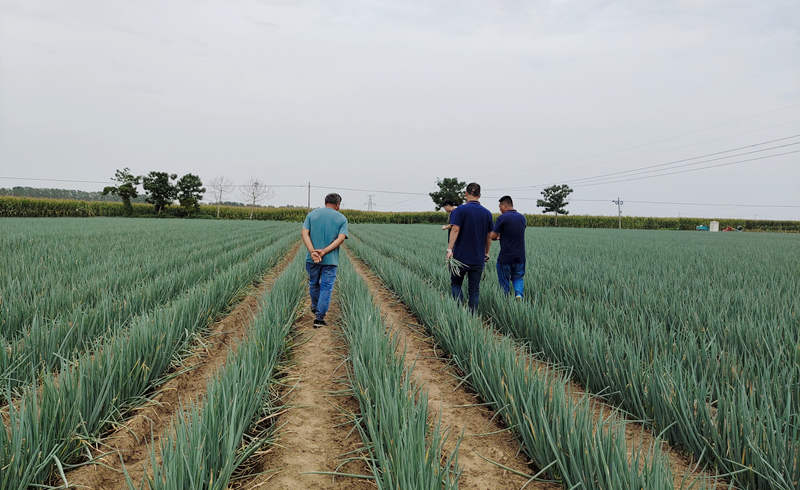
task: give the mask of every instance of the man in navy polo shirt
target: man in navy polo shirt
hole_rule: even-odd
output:
[[[499,207],[501,214],[496,221],[490,237],[493,241],[499,238],[501,249],[496,263],[499,284],[508,295],[510,292],[509,279],[512,283],[516,299],[521,300],[523,293],[523,278],[525,271],[525,239],[526,217],[514,210],[512,198],[506,195],[499,200]]]
[[[447,254],[447,259],[453,257],[465,265],[456,273],[451,275],[451,293],[456,300],[463,301],[462,287],[465,275],[468,280],[468,304],[471,312],[475,312],[478,305],[480,280],[485,263],[488,259],[491,242],[489,235],[492,230],[492,217],[491,212],[480,204],[480,186],[476,183],[469,183],[466,189],[466,202],[451,212],[450,221],[451,226]]]

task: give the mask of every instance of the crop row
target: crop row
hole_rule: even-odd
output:
[[[251,226],[209,223],[202,227],[196,222],[169,227],[163,222],[133,220],[126,226],[118,221],[102,220],[79,223],[68,220],[55,226],[51,219],[43,222],[25,222],[25,228],[19,229],[14,221],[0,225],[5,233],[0,240],[3,252],[0,256],[0,298],[6,298],[0,305],[0,329],[2,336],[10,340],[23,334],[23,330],[37,318],[41,321],[74,316],[77,310],[90,308],[108,297],[121,298],[125,292],[144,283],[172,273],[191,263],[207,259],[244,243],[256,240],[287,227],[279,224]],[[38,228],[48,224],[46,231]]]
[[[536,372],[510,339],[496,336],[482,325],[481,320],[444,295],[442,290],[409,270],[395,258],[391,258],[355,237],[348,246],[372,268],[424,324],[440,346],[448,352],[473,388],[500,413],[521,441],[525,452],[540,470],[538,474],[561,480],[569,489],[579,484],[586,488],[611,489],[650,489],[673,488],[673,478],[664,456],[657,446],[633,448],[629,460],[622,423],[609,420],[595,420],[587,397],[574,402],[564,375]]]
[[[741,307],[754,313],[742,317],[716,318],[701,309],[693,322],[683,303],[672,301],[658,307],[647,287],[665,281],[678,288],[675,277],[684,275],[671,268],[671,278],[654,279],[654,271],[664,264],[646,243],[650,253],[637,260],[631,252],[638,249],[628,244],[627,269],[618,273],[624,277],[610,284],[592,277],[593,266],[548,272],[548,267],[535,258],[538,267],[528,267],[528,288],[534,301],[510,302],[500,291],[493,276],[482,288],[479,312],[498,329],[529,344],[546,359],[569,367],[576,379],[593,392],[602,394],[634,415],[647,420],[672,442],[728,474],[737,485],[752,488],[795,488],[800,478],[800,429],[798,425],[798,368],[796,346],[796,319],[773,323],[772,319],[791,311],[791,302],[777,305],[767,314],[760,305]],[[419,234],[419,238],[401,236],[385,227],[361,234],[369,243],[443,289],[450,282],[437,264],[441,259],[441,249],[434,244],[440,233],[432,229]],[[570,256],[569,261],[595,263],[613,269],[615,264],[605,261],[604,250],[595,243],[595,250],[585,256]],[[789,278],[771,296],[798,288]],[[661,308],[662,322],[641,310]],[[535,288],[570,288],[561,294],[539,291]],[[775,302],[775,298],[751,297],[755,302]],[[529,256],[548,252],[529,246]],[[635,284],[625,291],[626,278]],[[698,290],[686,284],[694,278],[684,279],[683,286]],[[633,304],[622,304],[626,296]],[[678,322],[668,316],[683,317]],[[717,290],[707,296],[721,295]]]
[[[154,280],[143,282],[118,295],[107,295],[94,307],[72,312],[51,322],[34,318],[32,324],[17,339],[10,341],[0,340],[0,377],[3,381],[3,389],[12,390],[34,381],[42,370],[55,370],[63,359],[71,360],[86,350],[92,351],[91,346],[102,342],[105,337],[115,334],[142,314],[175,299],[193,286],[211,280],[218,272],[247,259],[260,250],[276,241],[279,237],[273,234],[268,234],[218,249],[212,249],[213,255],[194,257],[183,262],[183,266],[164,273]]]
[[[265,270],[275,265],[295,239],[288,235],[244,262],[239,263],[219,273],[213,281],[196,286],[181,298],[138,318],[128,329],[104,342],[95,352],[82,355],[72,363],[63,365],[58,375],[48,374],[44,376],[40,387],[27,388],[19,401],[9,404],[7,430],[0,430],[0,488],[21,489],[47,482],[55,469],[80,460],[83,441],[94,439],[107,427],[133,406],[163,377],[177,356],[188,348],[196,334],[201,332],[226,309],[243,288],[262,275]]]
[[[260,308],[245,339],[240,343],[237,350],[229,352],[224,367],[209,383],[204,400],[179,411],[170,430],[160,443],[161,462],[153,466],[153,475],[147,482],[151,489],[226,489],[236,469],[266,442],[268,429],[259,428],[256,421],[275,413],[273,389],[278,366],[289,344],[290,332],[305,292],[303,282],[305,254],[298,254],[291,265],[276,281],[271,289],[260,301]]]
[[[352,390],[360,405],[360,420],[356,423],[370,455],[368,460],[375,476],[378,488],[385,489],[408,488],[437,490],[456,488],[458,483],[457,452],[452,453],[442,465],[440,461],[446,436],[437,422],[431,430],[428,426],[428,409],[427,394],[413,383],[411,369],[405,370],[404,355],[396,356],[397,338],[389,338],[379,310],[373,302],[371,293],[343,254],[337,286],[342,313],[344,335],[349,346],[349,376]]]

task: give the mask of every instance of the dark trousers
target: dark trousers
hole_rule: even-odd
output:
[[[460,269],[459,274],[451,274],[451,289],[452,297],[463,303],[462,287],[465,276],[468,281],[468,305],[471,312],[476,312],[478,306],[480,282],[484,266],[483,263],[478,265],[466,265]]]

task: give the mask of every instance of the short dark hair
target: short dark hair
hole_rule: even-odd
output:
[[[499,199],[499,203],[508,205],[513,207],[513,202],[512,198],[508,195],[504,195]]]
[[[457,206],[455,202],[451,200],[448,200],[444,202],[442,206]]]
[[[331,204],[338,205],[341,203],[342,197],[337,193],[331,193],[325,196],[325,204]]]
[[[481,193],[481,189],[479,184],[472,182],[467,185],[466,189],[466,193],[471,195],[473,196],[480,197]]]

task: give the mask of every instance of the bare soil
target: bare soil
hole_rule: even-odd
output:
[[[332,472],[372,476],[371,470],[363,460],[352,461],[339,467],[343,460],[358,454],[343,455],[363,448],[363,444],[348,415],[359,412],[357,401],[350,395],[346,375],[345,359],[347,348],[343,341],[339,324],[341,314],[334,298],[326,318],[328,325],[317,329],[312,327],[313,318],[307,303],[303,315],[295,324],[295,342],[285,380],[287,393],[283,400],[289,408],[275,420],[278,427],[277,443],[261,454],[254,471],[262,474],[236,484],[242,488],[299,489],[373,489],[377,487],[372,480],[351,477],[316,474],[312,472]]]
[[[440,357],[443,351],[437,350],[432,340],[423,333],[417,321],[408,310],[359,259],[350,254],[351,263],[367,284],[391,334],[399,339],[398,352],[405,352],[406,365],[413,368],[412,374],[415,381],[428,395],[428,404],[433,420],[440,416],[443,427],[451,431],[444,450],[448,454],[454,449],[457,439],[461,437],[458,459],[462,472],[459,487],[465,489],[521,488],[529,480],[486,460],[489,459],[523,474],[536,473],[520,449],[520,444],[493,411],[481,405],[482,401],[460,382],[454,369],[448,362]],[[531,482],[525,488],[553,489],[562,487],[553,483]]]
[[[115,428],[97,446],[89,448],[94,460],[66,474],[70,488],[128,489],[122,465],[138,487],[151,467],[150,450],[151,446],[158,450],[158,444],[180,407],[199,402],[205,397],[208,383],[219,369],[223,367],[229,351],[237,349],[240,342],[246,335],[259,308],[259,300],[274,283],[295,256],[299,247],[299,243],[292,247],[283,259],[265,275],[252,292],[245,297],[225,316],[215,323],[199,345],[183,362],[181,368],[186,370],[159,387],[149,403],[137,409],[134,415]],[[160,454],[156,454],[156,460],[160,462]]]

